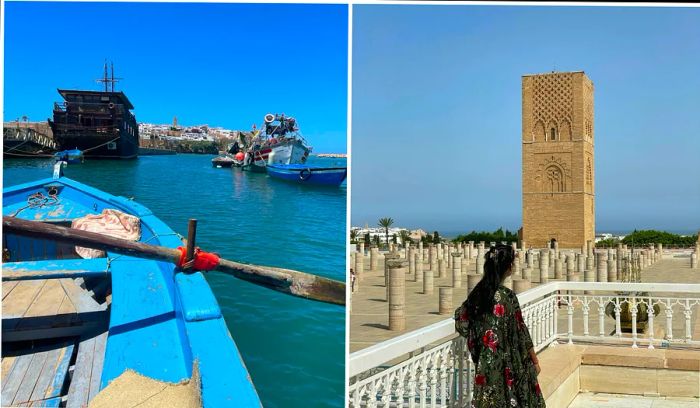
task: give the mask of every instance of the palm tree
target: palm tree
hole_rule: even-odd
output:
[[[385,229],[386,243],[388,247],[389,241],[389,228],[393,225],[394,221],[392,218],[386,217],[388,218],[380,218],[378,222],[379,226]]]
[[[358,234],[357,230],[353,229],[351,229],[350,234],[350,242],[352,243],[356,242],[357,236]]]

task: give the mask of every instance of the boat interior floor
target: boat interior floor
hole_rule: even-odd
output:
[[[80,278],[63,278],[2,281],[2,361],[1,366],[2,406],[54,406],[83,407],[99,392],[111,303],[110,278],[85,276]],[[21,270],[21,262],[3,264],[3,273]]]

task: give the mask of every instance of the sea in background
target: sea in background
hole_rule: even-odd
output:
[[[272,179],[265,174],[244,172],[239,169],[212,168],[211,160],[214,156],[181,154],[166,156],[143,156],[131,161],[90,161],[65,168],[65,176],[115,195],[130,197],[147,207],[175,231],[186,236],[188,218],[198,218],[197,245],[231,260],[298,270],[345,281],[346,207],[346,183],[339,188],[315,188]],[[220,305],[226,321],[265,407],[317,407],[344,406],[345,308],[292,297],[214,272],[205,275]],[[4,159],[3,187],[51,176],[52,160],[34,159]],[[326,167],[346,165],[346,159],[311,157],[309,163]]]

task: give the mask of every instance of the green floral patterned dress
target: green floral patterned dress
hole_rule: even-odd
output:
[[[538,383],[536,370],[528,352],[533,346],[528,330],[523,320],[518,300],[514,292],[504,286],[500,286],[494,296],[495,303],[492,313],[486,313],[478,320],[471,320],[466,310],[466,301],[455,312],[456,330],[467,339],[468,345],[472,360],[476,364],[472,407],[534,408],[545,407],[545,403]]]

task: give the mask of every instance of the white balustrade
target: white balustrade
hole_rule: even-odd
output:
[[[535,287],[518,295],[524,321],[528,325],[536,352],[555,345],[558,341],[613,344],[626,343],[635,348],[645,342],[650,350],[665,341],[680,345],[700,345],[700,338],[692,338],[691,323],[700,303],[700,284],[573,282],[556,281]],[[465,407],[470,405],[474,370],[466,345],[466,340],[455,333],[453,319],[442,321],[350,354],[348,366],[350,378],[349,395],[350,407]],[[666,317],[665,339],[654,339],[654,317],[662,308]],[[674,308],[683,315],[685,335],[675,341],[672,333]],[[589,320],[591,308],[598,308],[599,333],[589,334]],[[623,333],[622,316],[626,310],[631,318],[631,333]],[[559,333],[558,310],[566,306],[566,318],[561,322],[567,329]],[[615,332],[609,333],[605,328],[606,315],[615,321]],[[582,316],[583,333],[578,335],[574,316]],[[638,319],[646,317],[646,330],[642,333],[638,332]],[[646,314],[641,313],[641,306],[646,306]]]

